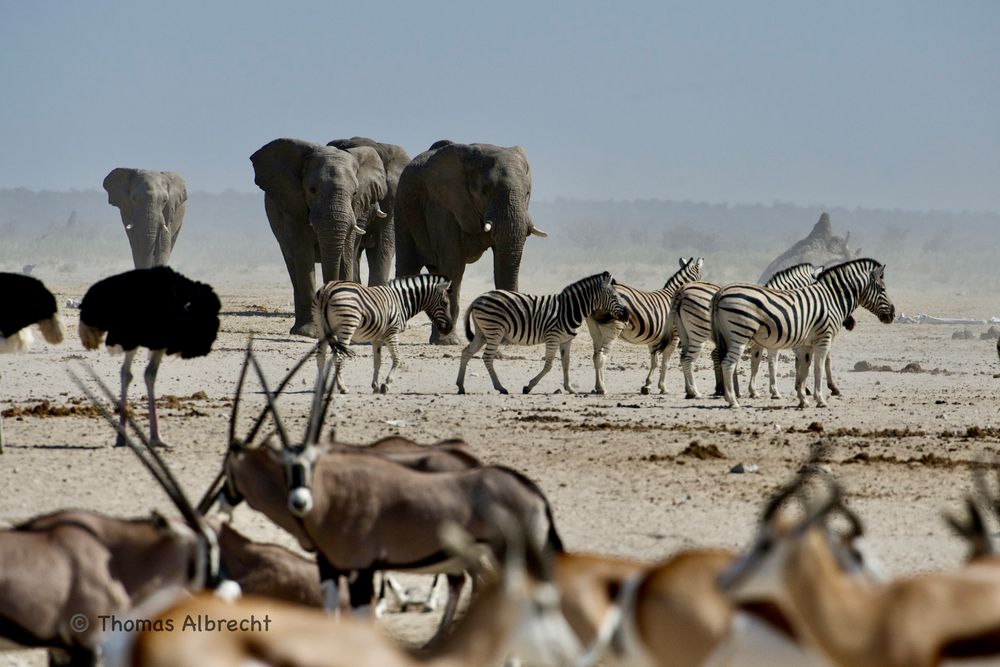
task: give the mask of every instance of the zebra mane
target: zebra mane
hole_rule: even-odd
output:
[[[401,277],[389,281],[388,286],[398,285],[421,286],[431,286],[443,283],[449,281],[447,277],[440,274],[429,274],[419,274]]]
[[[806,266],[810,272],[815,268],[813,264],[809,262],[804,262],[786,268],[774,273],[769,279],[768,282],[772,281],[776,279],[797,273],[806,271]]]
[[[884,265],[872,258],[857,258],[859,259],[850,260],[824,269],[816,278],[817,282],[823,281],[828,274],[835,277],[860,269],[867,272]]]
[[[604,272],[599,274],[595,274],[579,280],[569,285],[559,292],[560,294],[564,294],[575,288],[586,286],[593,286],[598,285],[609,277],[611,277],[610,272]]]
[[[667,280],[662,289],[679,288],[686,278],[690,275],[693,280],[700,276],[700,267],[698,267],[698,258],[691,257]]]

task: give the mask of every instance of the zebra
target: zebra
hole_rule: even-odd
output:
[[[882,323],[891,323],[895,318],[895,309],[886,292],[884,277],[885,266],[873,259],[864,258],[846,262],[824,270],[817,278],[815,284],[793,291],[780,291],[753,284],[734,284],[720,289],[712,299],[711,310],[713,334],[720,359],[726,400],[731,407],[739,407],[733,388],[735,366],[750,340],[767,349],[796,348],[796,387],[800,408],[805,406],[804,388],[810,357],[814,367],[814,394],[818,408],[826,406],[821,386],[825,361],[832,341],[845,319],[860,305],[875,314]]]
[[[574,393],[569,377],[570,348],[578,330],[587,316],[596,310],[608,311],[614,319],[625,321],[627,314],[622,302],[614,288],[612,275],[607,271],[578,281],[566,287],[559,294],[539,296],[504,290],[493,290],[477,297],[468,308],[465,318],[466,335],[470,343],[463,351],[457,380],[458,394],[465,394],[464,380],[468,363],[472,356],[485,346],[483,360],[491,378],[494,388],[502,394],[508,393],[499,380],[494,368],[494,359],[501,342],[517,345],[532,345],[545,344],[545,363],[543,369],[523,387],[523,393],[528,394],[551,369],[557,349],[560,353],[563,371],[563,386],[567,392]],[[477,330],[473,336],[472,322]]]
[[[650,354],[650,367],[645,382],[640,390],[642,394],[648,394],[657,365],[657,355],[662,352],[658,388],[661,394],[665,392],[665,379],[667,362],[676,346],[676,334],[673,327],[668,328],[670,307],[673,296],[680,286],[699,278],[705,258],[680,258],[679,263],[680,268],[669,278],[663,288],[653,291],[644,291],[618,283],[613,284],[626,310],[627,322],[616,321],[606,312],[594,312],[586,318],[594,349],[595,386],[594,393],[605,394],[604,365],[615,341],[620,338],[631,344],[648,346]]]
[[[685,397],[689,399],[702,397],[694,381],[693,364],[697,359],[705,342],[712,337],[710,310],[711,300],[721,287],[713,283],[698,281],[681,286],[674,297],[671,314],[671,326],[675,330],[680,342],[682,368],[685,379]],[[765,285],[774,289],[797,289],[815,283],[815,277],[824,269],[808,263],[802,263],[788,268],[773,275]],[[752,361],[750,385],[750,397],[756,397],[755,380],[762,350],[754,344],[750,349]],[[724,392],[719,355],[713,349],[712,358],[716,379],[715,396],[723,396]],[[832,395],[841,395],[833,381],[828,356],[827,363],[827,383]],[[848,316],[844,323],[845,329],[852,330],[855,324],[853,316]],[[771,392],[773,397],[780,398],[772,379]],[[769,355],[769,369],[773,375],[773,355]]]
[[[816,277],[824,270],[823,266],[815,267],[810,263],[802,263],[787,268],[774,274],[763,286],[773,289],[782,290],[795,290],[815,283]],[[751,343],[747,346],[751,357],[751,371],[748,383],[748,394],[750,398],[757,398],[756,383],[756,378],[760,363],[760,359],[764,349],[758,345]],[[780,399],[781,395],[777,388],[775,376],[775,362],[776,352],[768,349],[769,391],[772,399]],[[827,386],[832,396],[839,396],[840,392],[833,379],[831,357],[833,356],[828,354],[826,361],[826,374]],[[848,315],[844,322],[845,330],[853,330],[855,321],[852,315]],[[713,359],[718,363],[718,355],[713,355]]]
[[[351,342],[372,342],[374,368],[371,385],[373,392],[386,394],[392,381],[392,375],[399,365],[398,336],[406,327],[407,322],[423,310],[439,330],[446,334],[452,330],[453,322],[450,312],[450,280],[442,275],[421,274],[392,280],[387,285],[366,287],[356,283],[344,281],[332,281],[320,288],[313,299],[312,308],[313,320],[318,330],[330,340],[330,347],[334,351],[337,389],[346,394],[340,375],[341,365]],[[382,346],[388,346],[392,365],[383,382],[379,382]],[[325,346],[320,346],[318,357],[321,370],[325,359]]]

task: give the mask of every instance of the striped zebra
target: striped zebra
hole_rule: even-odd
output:
[[[778,290],[795,290],[815,283],[816,277],[824,270],[823,266],[815,267],[810,263],[801,263],[782,270],[774,274],[763,286]],[[756,378],[764,348],[752,342],[747,347],[751,357],[751,371],[748,383],[748,396],[755,399],[758,395],[756,389]],[[775,350],[768,350],[769,391],[772,399],[780,399],[781,395],[777,388],[776,379],[776,358],[777,354]],[[840,395],[840,392],[833,380],[831,366],[831,354],[826,357],[826,373],[827,385],[832,395]],[[849,316],[843,325],[849,330],[853,329],[854,323],[853,316]],[[717,360],[718,355],[712,357]]]
[[[586,318],[594,349],[593,361],[595,370],[595,394],[605,394],[604,365],[615,341],[620,338],[631,344],[648,346],[650,354],[650,368],[640,392],[648,395],[657,363],[657,357],[662,351],[658,390],[665,394],[665,379],[667,362],[676,346],[676,334],[673,327],[668,327],[671,302],[676,291],[681,285],[698,279],[704,262],[704,258],[679,259],[680,268],[669,278],[663,288],[653,291],[644,291],[618,283],[613,284],[626,310],[628,319],[625,323],[614,319],[607,312],[594,312]]]
[[[608,271],[573,283],[557,294],[541,296],[503,290],[493,290],[477,297],[467,310],[465,320],[466,335],[471,343],[463,350],[457,382],[458,394],[465,394],[464,382],[468,361],[484,346],[483,360],[491,378],[494,388],[502,394],[508,393],[499,380],[494,368],[494,359],[501,343],[517,345],[545,345],[545,363],[543,369],[523,387],[523,393],[528,394],[551,369],[556,351],[560,352],[563,371],[563,386],[568,393],[574,392],[569,379],[570,348],[578,330],[587,316],[596,310],[608,311],[613,318],[624,321],[626,317],[625,309],[613,285],[613,277]]]
[[[318,330],[326,337],[330,338],[335,357],[337,389],[342,393],[346,393],[339,373],[344,355],[341,351],[352,342],[368,342],[372,344],[374,366],[371,386],[374,392],[387,393],[392,380],[393,373],[399,365],[398,336],[406,327],[407,322],[420,312],[425,312],[437,328],[446,335],[454,327],[450,312],[450,280],[440,275],[422,274],[395,279],[383,286],[366,287],[356,283],[344,281],[329,282],[317,291],[312,304],[313,320]],[[382,346],[388,346],[392,365],[383,382],[379,382]],[[319,357],[320,369],[325,359],[325,346],[321,346]]]
[[[720,356],[726,401],[733,407],[739,407],[733,388],[735,366],[750,340],[767,349],[796,348],[796,387],[800,408],[805,406],[804,388],[810,360],[814,367],[814,393],[817,406],[824,407],[826,403],[822,393],[822,380],[825,361],[833,339],[844,321],[859,305],[873,313],[884,323],[891,323],[895,317],[895,309],[886,292],[884,280],[884,266],[871,258],[848,261],[825,270],[817,277],[815,284],[792,291],[780,291],[753,284],[734,284],[720,289],[712,300],[711,309],[713,333]]]
[[[685,398],[700,398],[693,374],[693,365],[700,354],[705,342],[711,339],[712,333],[710,308],[711,300],[721,287],[713,283],[703,282],[692,282],[680,288],[674,298],[671,317],[680,342],[681,363],[685,379]],[[812,264],[804,263],[787,268],[773,275],[764,286],[774,289],[798,289],[814,283],[816,276],[824,267],[815,268]],[[755,380],[762,349],[753,344],[750,348],[752,363],[750,386],[750,397],[756,397]],[[716,379],[715,396],[724,396],[719,354],[713,349],[712,358]],[[833,395],[839,395],[839,390],[833,382],[828,359],[827,372],[828,385]],[[848,330],[853,329],[854,323],[853,317],[848,317],[844,324]],[[769,369],[772,378],[774,374],[773,359],[775,355],[769,354]],[[778,398],[776,388],[772,379],[772,396]],[[738,385],[736,391],[739,397]]]

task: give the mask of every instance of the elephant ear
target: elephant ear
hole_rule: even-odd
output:
[[[108,194],[108,203],[123,210],[130,202],[129,193],[129,188],[131,180],[136,172],[135,169],[118,167],[112,170],[105,178],[103,182],[103,187]]]
[[[267,195],[271,196],[284,212],[297,219],[307,219],[308,209],[302,185],[303,167],[307,159],[319,146],[301,140],[282,138],[270,142],[250,156],[255,174],[255,182]]]
[[[366,146],[358,146],[346,149],[354,157],[358,164],[357,176],[358,184],[358,190],[355,196],[355,203],[359,211],[366,211],[384,198],[387,190],[386,175],[382,160],[377,151],[373,148]]]
[[[186,203],[187,197],[186,185],[184,179],[178,174],[174,172],[162,172],[168,187],[168,200],[171,210],[175,212]]]
[[[436,148],[426,163],[427,175],[424,182],[429,184],[431,197],[437,206],[451,213],[455,221],[465,234],[476,235],[483,233],[482,225],[489,193],[484,191],[486,184],[482,175],[490,169],[493,158],[474,145],[440,141],[435,144]]]

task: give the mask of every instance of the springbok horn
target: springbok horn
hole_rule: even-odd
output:
[[[273,418],[283,449],[288,449],[290,445],[288,435],[277,411],[275,401],[275,396],[271,393],[261,367],[255,356],[250,352],[250,361],[253,366],[264,391],[267,401],[267,407]]]
[[[532,226],[531,235],[537,236],[541,238],[546,238],[550,235],[548,233],[542,230]]]
[[[387,214],[381,209],[379,204],[377,201],[374,205],[373,211],[378,218],[386,218]]]
[[[490,232],[493,226],[493,222],[486,220],[488,221],[484,221],[483,226],[483,232]]]

